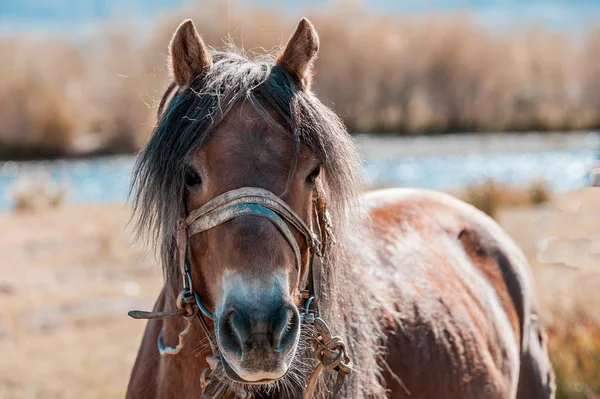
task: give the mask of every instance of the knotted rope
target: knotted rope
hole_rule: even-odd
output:
[[[313,338],[313,346],[317,360],[317,363],[308,381],[303,398],[306,399],[312,399],[318,382],[318,377],[323,370],[335,370],[338,374],[333,390],[334,398],[340,390],[344,382],[346,376],[352,372],[353,364],[350,360],[346,352],[345,344],[342,338],[338,336],[332,336],[329,326],[319,317],[314,320],[314,326],[318,336]]]

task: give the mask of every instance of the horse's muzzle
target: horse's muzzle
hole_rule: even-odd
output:
[[[285,375],[294,356],[300,332],[300,318],[298,310],[289,299],[260,304],[252,304],[248,307],[244,302],[232,301],[226,306],[217,324],[217,338],[222,355],[225,370],[229,378],[240,382],[253,383],[263,383],[279,379]]]

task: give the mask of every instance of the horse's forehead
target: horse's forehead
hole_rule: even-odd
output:
[[[266,115],[260,114],[250,103],[242,102],[231,109],[223,120],[211,134],[199,154],[202,160],[216,177],[226,179],[233,184],[251,185],[257,181],[276,183],[286,178],[292,163],[294,152],[294,144],[290,134],[286,134],[282,129],[277,129],[273,123],[282,124],[278,116],[270,112],[272,120],[268,120]]]
[[[275,127],[277,125],[281,126],[281,121],[277,120],[278,116],[270,111],[270,122],[267,116],[260,113],[251,105],[245,102],[237,105],[228,113],[226,117],[213,133],[211,143],[206,143],[214,147],[212,154],[221,161],[242,162],[258,162],[262,164],[279,163],[290,159],[293,154],[294,145],[290,134],[286,134],[284,129]]]

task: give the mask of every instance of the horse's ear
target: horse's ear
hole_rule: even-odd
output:
[[[187,86],[198,76],[206,72],[212,64],[212,59],[202,39],[198,33],[192,21],[189,19],[180,24],[175,33],[170,44],[170,65],[172,74],[177,85],[181,87]]]
[[[302,18],[299,23],[294,33],[287,43],[282,53],[278,56],[276,64],[280,67],[296,80],[302,88],[308,90],[311,84],[313,73],[312,69],[319,47],[319,39],[316,31],[313,26],[306,18]]]

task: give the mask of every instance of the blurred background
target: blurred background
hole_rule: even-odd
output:
[[[155,120],[157,103],[169,82],[166,69],[167,46],[174,30],[183,18],[192,18],[207,43],[217,48],[231,42],[251,53],[274,51],[284,44],[301,16],[309,17],[319,32],[321,43],[314,89],[322,100],[342,117],[362,151],[364,176],[369,187],[414,186],[445,190],[474,204],[496,219],[522,247],[532,266],[557,378],[558,398],[600,398],[600,188],[593,188],[592,170],[600,165],[600,2],[596,0],[451,0],[296,1],[94,0],[1,0],[0,5],[0,354],[0,398],[122,398],[145,324],[126,317],[127,309],[151,307],[163,281],[153,253],[132,242],[127,196],[134,153],[146,142]]]

